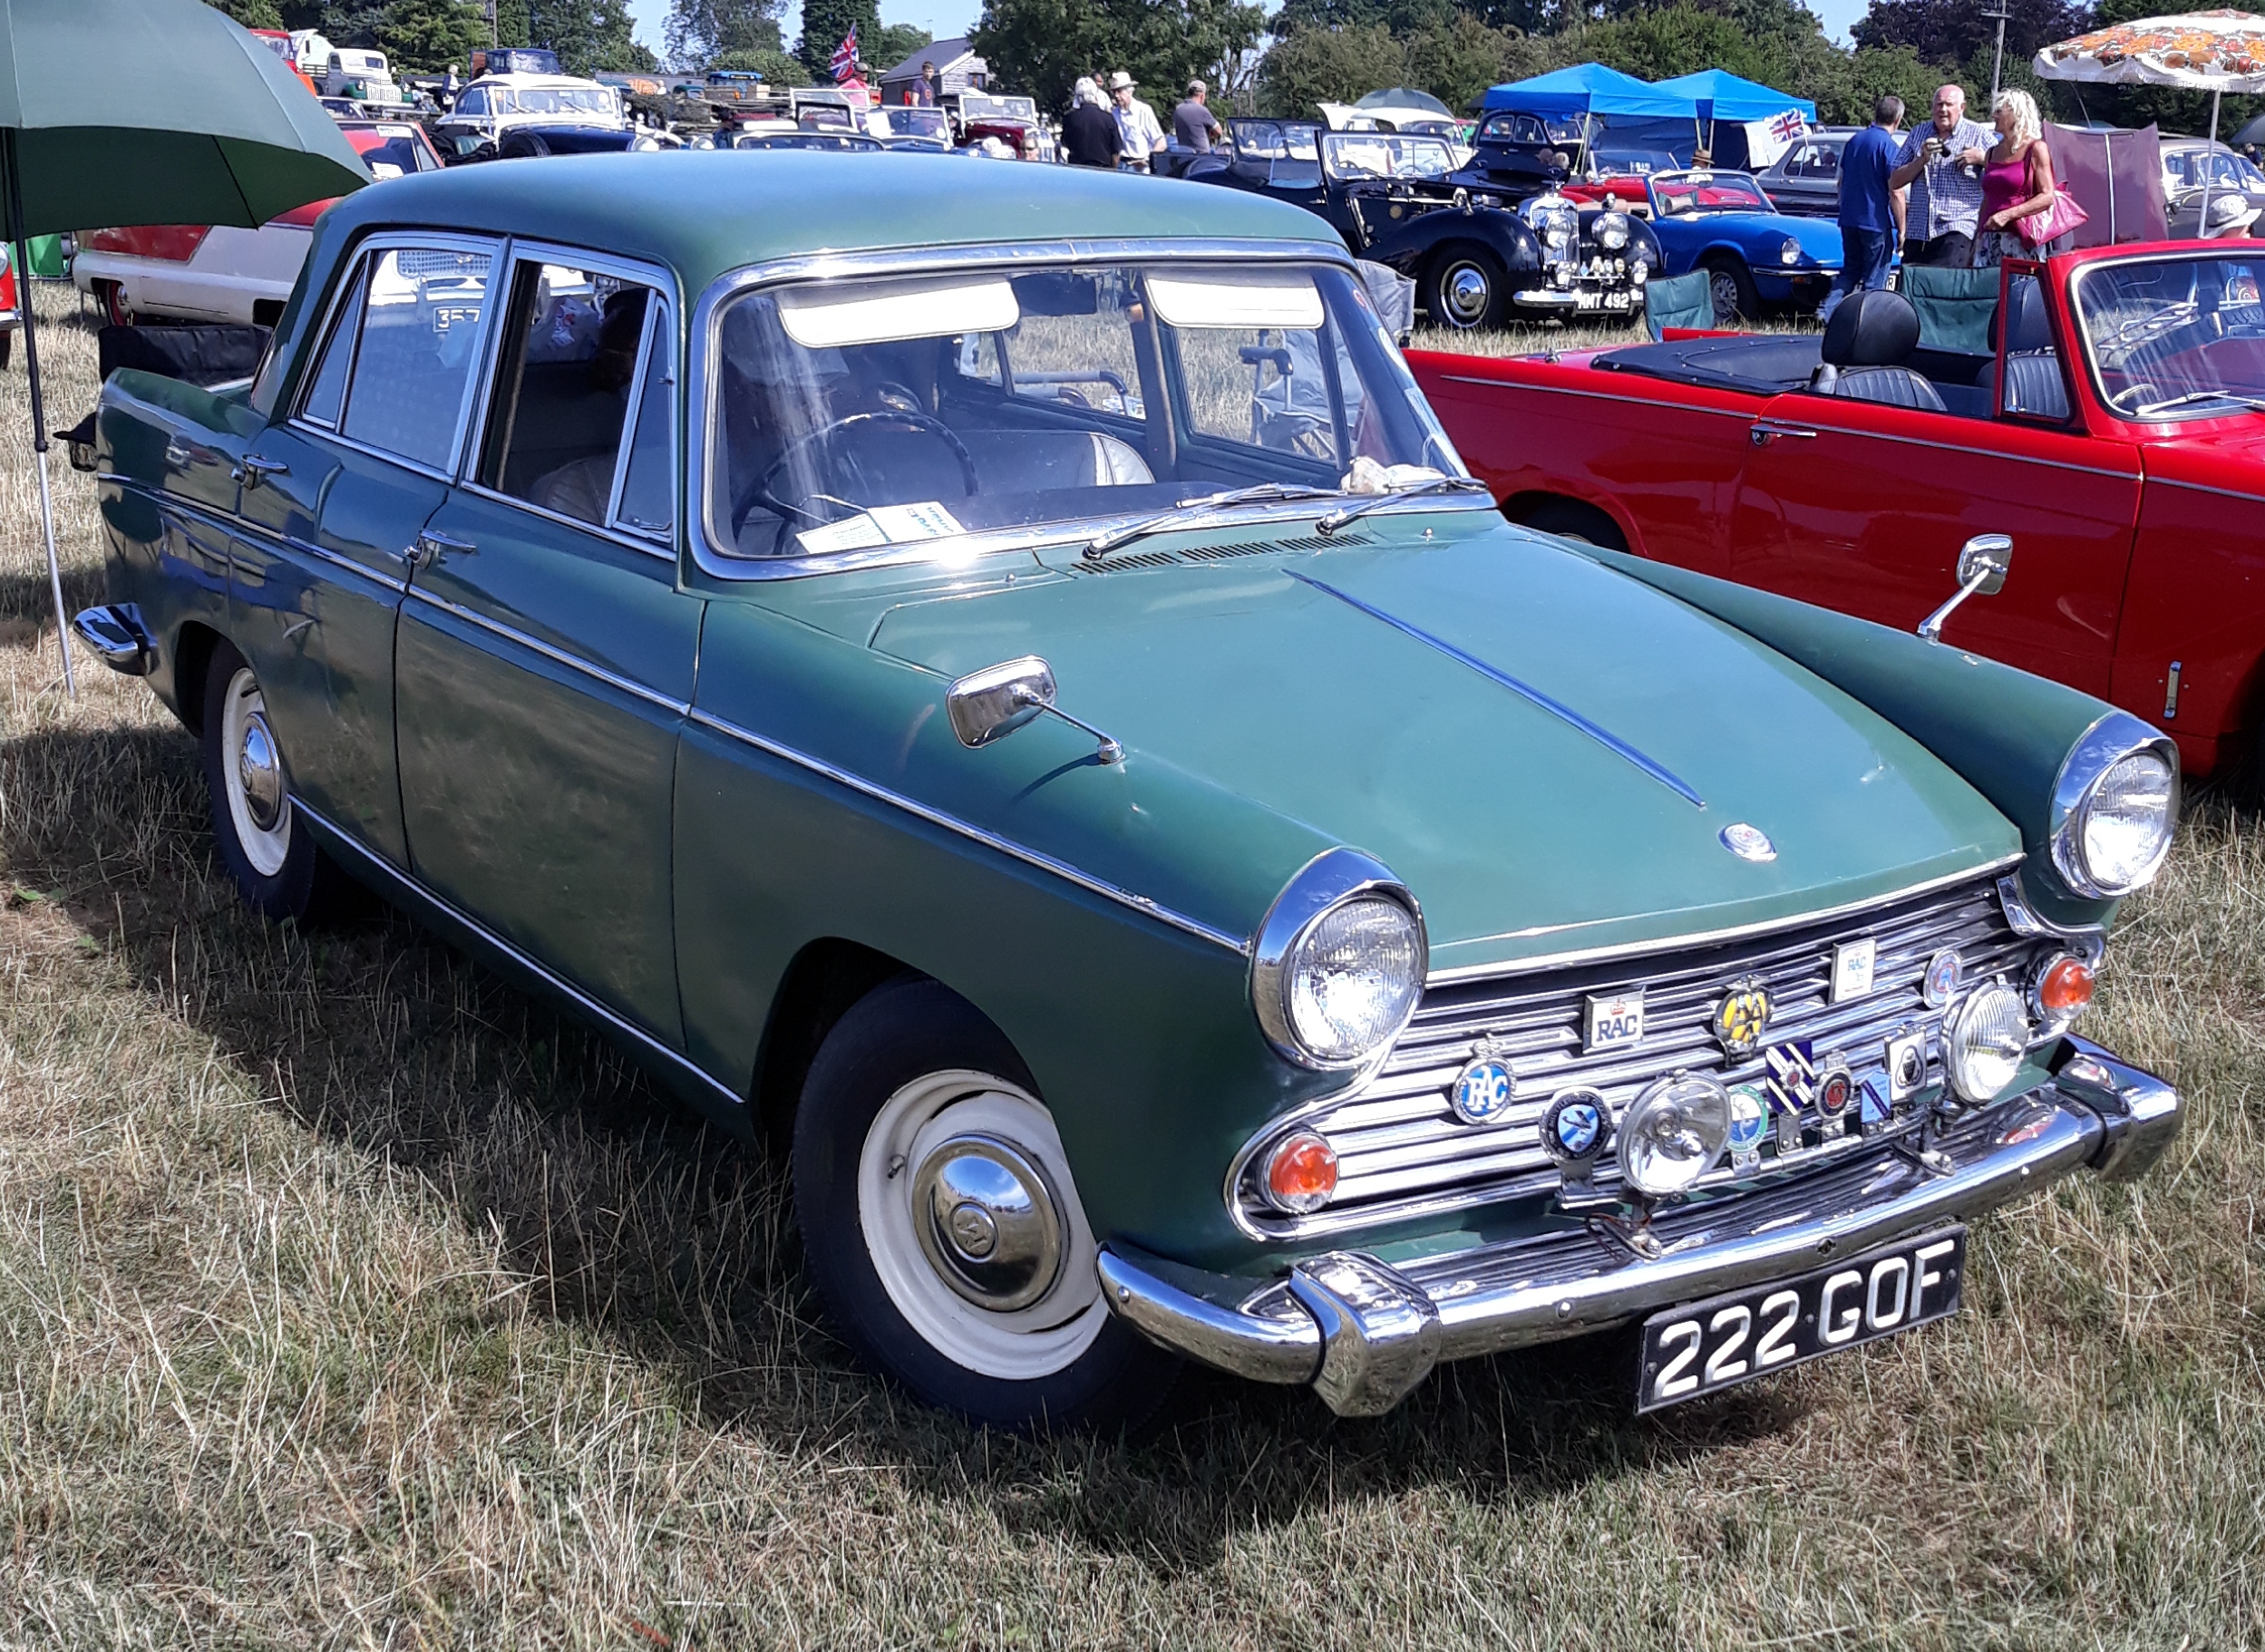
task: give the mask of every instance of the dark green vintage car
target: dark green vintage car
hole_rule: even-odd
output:
[[[310,917],[355,878],[608,1028],[723,1126],[786,1144],[812,1275],[845,1336],[915,1394],[994,1424],[1122,1423],[1154,1405],[1181,1355],[1368,1414],[1392,1406],[1439,1360],[1641,1322],[1638,1405],[1668,1404],[1952,1311],[1968,1216],[2076,1170],[2135,1176],[2176,1132],[2177,1094],[2073,1035],[2117,899],[2152,879],[2167,850],[2177,782],[2169,743],[2105,704],[1923,639],[1507,526],[1462,470],[1327,226],[1291,207],[1144,178],[860,156],[724,152],[558,160],[404,179],[332,209],[258,377],[217,390],[124,371],[105,386],[95,436],[112,601],[80,617],[81,637],[150,685],[203,743],[219,852],[259,910]]]

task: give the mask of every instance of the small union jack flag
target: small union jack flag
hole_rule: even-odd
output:
[[[858,47],[856,29],[853,24],[831,59],[831,73],[837,84],[855,78],[857,73]]]
[[[1805,121],[1798,110],[1789,109],[1770,119],[1768,122],[1768,135],[1779,144],[1789,144],[1803,135],[1805,130]]]

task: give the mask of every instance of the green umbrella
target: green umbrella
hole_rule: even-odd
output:
[[[20,273],[27,267],[25,239],[34,234],[118,225],[182,223],[256,227],[296,206],[348,192],[370,180],[355,151],[307,88],[267,45],[202,0],[0,0],[0,182],[5,182],[5,235]],[[47,555],[63,645],[65,683],[74,693],[45,468],[48,449],[28,284],[19,294]]]

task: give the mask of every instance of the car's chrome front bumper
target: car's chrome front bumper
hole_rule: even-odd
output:
[[[1807,1270],[1832,1255],[1854,1255],[1950,1220],[1972,1216],[2086,1166],[2109,1181],[2136,1179],[2158,1158],[2180,1128],[2182,1100],[2164,1082],[2072,1036],[2051,1082],[2022,1096],[1969,1114],[1937,1136],[1929,1156],[1892,1144],[1750,1191],[1660,1211],[1641,1235],[1602,1222],[1393,1266],[1364,1252],[1339,1251],[1302,1260],[1283,1278],[1258,1283],[1191,1269],[1112,1243],[1098,1259],[1110,1307],[1155,1341],[1185,1356],[1255,1380],[1312,1385],[1339,1414],[1376,1414],[1395,1406],[1440,1360],[1482,1355],[1621,1324],[1651,1311]]]

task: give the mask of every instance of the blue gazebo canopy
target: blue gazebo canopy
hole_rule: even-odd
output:
[[[1648,90],[1661,93],[1672,93],[1694,101],[1699,120],[1742,122],[1769,119],[1789,109],[1797,110],[1808,122],[1816,121],[1814,102],[1753,82],[1719,69],[1710,69],[1657,83]]]
[[[1544,116],[1618,115],[1637,117],[1699,119],[1696,100],[1687,93],[1668,91],[1599,63],[1589,63],[1489,88],[1481,102],[1482,111],[1508,110]],[[1788,105],[1782,101],[1770,110],[1774,114]]]

